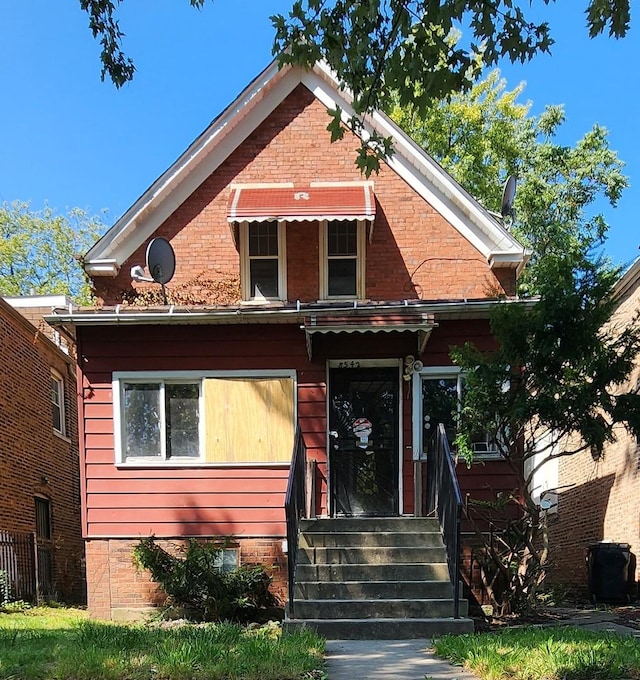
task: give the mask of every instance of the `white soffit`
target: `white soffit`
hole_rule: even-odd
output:
[[[85,258],[85,268],[94,276],[115,276],[119,268],[162,224],[274,110],[300,83],[306,86],[322,104],[329,108],[341,107],[345,122],[353,115],[350,93],[340,89],[334,75],[326,65],[319,63],[310,72],[289,66],[279,71],[274,60],[189,147],[167,171],[163,173],[101,239],[90,249]],[[491,266],[513,266],[520,269],[527,258],[527,252],[513,236],[392,121],[379,111],[365,118],[365,135],[376,129],[382,136],[392,136],[395,152],[387,164],[449,222],[485,257]],[[98,266],[106,262],[113,263],[110,267]]]

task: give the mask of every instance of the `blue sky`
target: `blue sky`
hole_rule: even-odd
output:
[[[125,0],[118,13],[125,37],[125,51],[134,59],[138,71],[132,83],[117,91],[109,81],[100,82],[99,47],[87,29],[87,19],[76,0],[6,0],[0,3],[0,89],[3,93],[0,111],[0,201],[28,201],[35,210],[47,204],[60,213],[77,206],[96,214],[107,209],[106,223],[112,224],[270,60],[273,34],[268,15],[287,12],[293,0],[216,0],[197,12],[184,0]],[[618,264],[628,263],[638,255],[640,199],[640,42],[637,22],[623,41],[603,37],[588,40],[583,11],[588,0],[559,0],[559,6],[542,9],[556,41],[551,56],[540,55],[527,65],[500,65],[510,88],[525,80],[524,100],[532,100],[532,110],[537,113],[547,104],[564,104],[567,119],[559,139],[570,146],[597,122],[609,129],[611,146],[624,159],[630,184],[617,209],[605,211],[612,228],[604,251]]]

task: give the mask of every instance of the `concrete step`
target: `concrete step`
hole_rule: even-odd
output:
[[[296,599],[346,599],[361,600],[408,598],[425,599],[429,598],[444,599],[453,597],[453,587],[448,580],[424,581],[364,581],[342,582],[321,582],[317,581],[305,582],[296,582],[294,591]]]
[[[335,565],[321,564],[297,564],[296,569],[296,581],[303,581],[344,582],[349,581],[425,581],[443,580],[449,582],[448,564],[443,563],[421,564],[340,564]]]
[[[377,517],[369,518],[347,517],[304,519],[300,521],[300,531],[304,533],[311,532],[331,533],[336,532],[352,532],[356,533],[373,532],[377,533],[386,532],[401,533],[405,532],[432,533],[440,533],[440,528],[437,519],[431,518],[396,517]]]
[[[372,619],[302,619],[295,618],[285,620],[283,625],[285,631],[299,630],[305,628],[314,630],[327,639],[335,640],[382,639],[409,639],[428,638],[448,634],[461,634],[473,632],[474,628],[473,620],[468,618],[455,618]]]
[[[301,600],[294,603],[296,617],[302,619],[406,619],[443,618],[454,616],[454,599],[394,599],[354,600],[346,599],[344,600]],[[463,600],[460,604],[460,616],[467,616],[467,602]]]
[[[403,564],[438,563],[446,561],[445,548],[441,545],[437,547],[359,547],[354,546],[346,547],[331,547],[301,548],[298,552],[298,565],[307,564],[329,564],[333,565],[346,564],[379,564],[388,563],[396,565]]]
[[[462,599],[458,619],[454,619],[453,587],[450,581],[444,546],[437,519],[388,517],[384,518],[325,518],[302,521],[294,589],[293,611],[288,613],[284,624],[286,631],[308,626],[329,639],[403,639],[422,638],[449,633],[471,632],[474,624],[467,617],[468,603]]]
[[[344,531],[337,532],[309,531],[300,535],[299,544],[301,548],[320,547],[346,547],[350,546],[369,547],[413,547],[417,546],[434,547],[442,546],[442,538],[439,530],[432,532],[397,532],[383,531],[379,532],[365,531]]]

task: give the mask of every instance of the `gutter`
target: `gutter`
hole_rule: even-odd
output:
[[[238,307],[231,309],[190,308],[171,306],[135,311],[135,308],[118,305],[112,310],[74,308],[56,309],[44,318],[51,326],[158,325],[183,324],[292,323],[302,321],[305,315],[327,316],[337,313],[347,316],[392,312],[433,314],[436,319],[488,318],[490,312],[496,305],[515,304],[534,305],[539,299],[514,299],[501,300],[456,300],[439,302],[435,301],[408,300],[392,302],[372,303],[355,301],[347,304],[299,303],[287,307],[267,308]]]

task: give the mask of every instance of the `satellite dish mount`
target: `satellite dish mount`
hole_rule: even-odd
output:
[[[144,276],[144,270],[140,265],[131,268],[131,276],[135,281],[154,282],[161,284],[163,301],[163,305],[167,305],[165,284],[169,283],[175,272],[175,255],[171,244],[165,238],[154,238],[149,242],[146,252],[146,266],[152,278]]]

